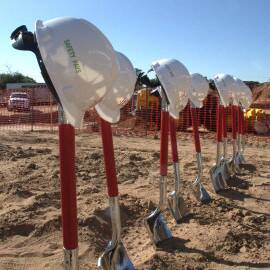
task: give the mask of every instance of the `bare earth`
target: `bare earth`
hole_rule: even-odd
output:
[[[150,214],[154,204],[158,201],[159,159],[159,141],[151,138],[138,138],[114,137],[115,152],[121,198],[121,211],[123,223],[123,240],[137,270],[171,269],[199,270],[204,269],[220,270],[225,269],[270,269],[270,157],[269,138],[249,137],[245,154],[248,163],[245,167],[242,174],[231,180],[229,190],[218,195],[213,193],[208,171],[215,159],[215,142],[213,136],[204,133],[202,140],[204,160],[204,184],[214,200],[210,205],[200,205],[194,198],[190,190],[190,186],[196,175],[196,166],[192,142],[190,134],[183,134],[178,138],[184,198],[191,214],[180,225],[176,225],[168,213],[165,214],[169,226],[173,232],[174,238],[157,251],[153,248],[143,224],[143,218]],[[8,131],[0,133],[0,202],[0,269],[38,270],[43,269],[62,269],[62,247],[60,213],[60,201],[57,134],[28,132],[20,133]],[[79,238],[80,254],[80,269],[97,269],[96,264],[98,256],[102,253],[111,237],[110,222],[107,207],[107,201],[101,142],[97,134],[81,134],[76,137],[77,155],[77,179]],[[171,160],[169,164],[168,187],[172,191],[174,178]]]

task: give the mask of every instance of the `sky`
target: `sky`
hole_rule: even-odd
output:
[[[34,31],[34,24],[37,19],[45,21],[56,17],[69,16],[86,19],[97,26],[107,37],[113,45],[114,49],[123,52],[131,61],[135,67],[147,71],[153,61],[163,58],[174,58],[180,61],[186,66],[190,73],[198,72],[211,79],[216,73],[228,73],[238,77],[243,80],[253,80],[264,82],[270,79],[270,25],[269,20],[270,0],[153,0],[144,1],[140,0],[78,0],[74,1],[64,0],[51,0],[41,1],[27,0],[23,1],[19,0],[0,0],[1,15],[0,20],[0,72],[17,71],[34,78],[39,82],[43,81],[40,71],[33,54],[29,52],[19,51],[13,49],[9,38],[12,31],[17,27],[23,24],[27,25],[29,30]]]

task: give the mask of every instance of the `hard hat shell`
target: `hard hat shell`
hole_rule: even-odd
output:
[[[236,102],[240,103],[243,108],[244,109],[245,109],[249,108],[252,103],[252,93],[250,89],[243,81],[236,77],[234,77],[236,85],[237,90],[238,89],[237,93]]]
[[[209,90],[209,84],[206,78],[202,76],[202,75],[198,73],[195,73],[191,75],[192,83],[192,87],[191,87],[189,92],[188,93],[189,98],[192,103],[196,108],[200,108],[203,106],[203,102],[207,95]]]
[[[101,102],[96,105],[95,108],[101,118],[111,123],[117,123],[120,119],[120,109],[128,102],[132,95],[134,91],[136,80],[137,78],[135,70],[131,62],[125,55],[121,53],[116,51],[117,61],[118,59],[119,71],[118,77],[113,86],[112,91],[108,91],[107,93],[101,101]]]
[[[156,74],[162,86],[165,91],[168,98],[169,104],[168,109],[171,116],[176,119],[179,118],[179,112],[184,109],[188,102],[188,92],[191,87],[191,78],[189,72],[185,66],[179,61],[175,59],[162,59],[153,62],[152,67]]]
[[[39,49],[45,66],[59,98],[64,111],[67,122],[76,127],[80,127],[85,111],[89,108],[99,103],[109,89],[110,90],[118,74],[118,70],[115,52],[111,44],[101,31],[88,21],[81,19],[66,17],[63,17],[43,22],[37,20],[35,33]]]
[[[233,77],[231,75],[227,74],[217,74],[214,78],[214,82],[218,91],[220,99],[221,104],[226,107],[233,103],[236,90],[235,82]]]

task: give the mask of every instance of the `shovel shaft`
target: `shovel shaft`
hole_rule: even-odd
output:
[[[106,176],[107,182],[108,196],[110,197],[114,197],[118,196],[118,192],[117,175],[116,173],[115,162],[113,144],[113,140],[112,133],[111,124],[101,118],[100,117],[101,123],[101,131],[103,147],[103,151],[105,167]]]
[[[169,113],[166,111],[161,111],[161,120],[160,147],[160,175],[163,176],[167,176],[167,172],[168,156],[168,138],[169,120]]]
[[[222,142],[223,128],[223,116],[224,106],[219,104],[217,104],[217,121],[216,125],[217,129],[217,142]]]
[[[191,107],[191,114],[193,130],[193,135],[195,147],[196,152],[199,153],[201,152],[201,148],[200,141],[198,125],[197,113],[196,108]]]
[[[242,120],[242,110],[240,106],[239,105],[237,109],[238,109],[237,113],[238,111],[238,134],[242,134],[242,128],[243,130],[242,125],[243,125]]]
[[[68,124],[59,124],[59,139],[60,161],[60,170],[61,192],[61,198],[62,220],[63,239],[64,249],[75,249],[78,247],[77,224],[77,216],[76,193],[76,188],[75,165],[75,132],[74,127]]]
[[[239,107],[240,111],[239,113],[239,117],[241,124],[240,134],[244,135],[244,128],[245,122],[243,109],[242,111],[241,107]]]
[[[232,106],[232,134],[233,140],[236,140],[237,136],[237,106],[233,105]]]
[[[223,138],[227,138],[227,129],[226,116],[226,112],[224,107],[223,109],[222,116],[223,130]]]
[[[223,131],[223,157],[226,158],[227,156],[227,129],[226,116],[226,112],[224,107],[222,114]]]
[[[170,127],[169,125],[170,131],[171,148],[172,152],[172,159],[174,163],[177,163],[179,159],[178,158],[177,140],[176,135],[176,129],[175,122],[174,118],[170,117]]]
[[[242,118],[242,135],[245,135],[245,119],[243,109],[241,114]]]

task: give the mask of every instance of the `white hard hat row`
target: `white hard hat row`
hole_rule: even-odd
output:
[[[117,123],[120,118],[120,108],[125,105],[132,96],[137,78],[133,65],[126,56],[119,52],[116,52],[110,42],[98,28],[86,20],[67,17],[63,17],[43,22],[37,21],[35,29],[35,38],[40,55],[49,78],[55,90],[58,99],[63,109],[67,122],[76,127],[80,126],[86,110],[94,106],[100,117],[111,123]],[[191,75],[185,66],[176,59],[163,59],[152,62],[152,68],[160,82],[165,92],[169,102],[168,107],[171,116],[177,118],[189,101],[196,107],[202,107],[203,101],[208,93],[209,83],[203,76],[197,73]],[[222,104],[226,106],[232,102],[241,103],[244,108],[248,107],[251,102],[251,93],[248,87],[240,80],[229,75],[218,74],[214,79]]]
[[[218,74],[214,77],[214,81],[220,97],[221,103],[225,107],[230,105],[231,104],[236,105],[241,104],[244,110],[245,109],[246,109],[251,105],[252,101],[252,95],[251,91],[247,85],[244,82],[237,78],[227,74]]]

